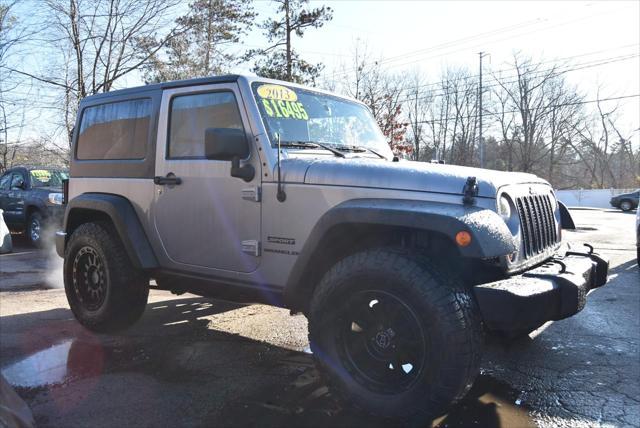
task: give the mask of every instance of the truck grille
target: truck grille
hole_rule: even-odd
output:
[[[558,239],[552,203],[549,195],[533,195],[516,198],[516,206],[520,220],[524,250],[524,256],[530,257],[540,253],[556,244]]]

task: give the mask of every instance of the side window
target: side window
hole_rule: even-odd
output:
[[[14,173],[12,179],[10,188],[13,190],[14,189],[18,190],[23,188],[25,181],[24,176],[20,173]]]
[[[10,186],[11,178],[13,174],[11,173],[6,173],[6,174],[1,177],[3,178],[0,178],[0,190],[9,190]]]
[[[138,99],[127,101],[110,103],[86,108],[82,113],[82,116],[76,151],[76,158],[80,160],[105,160],[128,159],[141,159],[145,157],[148,139],[152,104],[150,99]]]
[[[178,96],[174,97],[171,102],[170,109],[169,139],[168,146],[168,158],[204,158],[204,137],[206,128],[224,128],[243,129],[242,122],[236,99],[233,93],[228,91]]]

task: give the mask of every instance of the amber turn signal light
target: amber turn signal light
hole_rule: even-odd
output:
[[[471,242],[471,235],[469,232],[465,231],[461,231],[456,234],[455,238],[456,242],[460,247],[464,247],[468,246]]]

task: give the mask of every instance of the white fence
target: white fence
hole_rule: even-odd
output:
[[[556,192],[559,200],[569,207],[582,207],[605,208],[612,208],[609,202],[612,196],[623,193],[633,192],[636,189],[611,189],[585,190],[581,189],[579,190],[560,190]]]

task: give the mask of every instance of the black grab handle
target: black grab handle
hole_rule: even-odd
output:
[[[155,176],[154,179],[154,184],[159,185],[180,185],[182,182],[181,178],[174,176],[176,175],[170,172],[165,177],[159,176]]]

